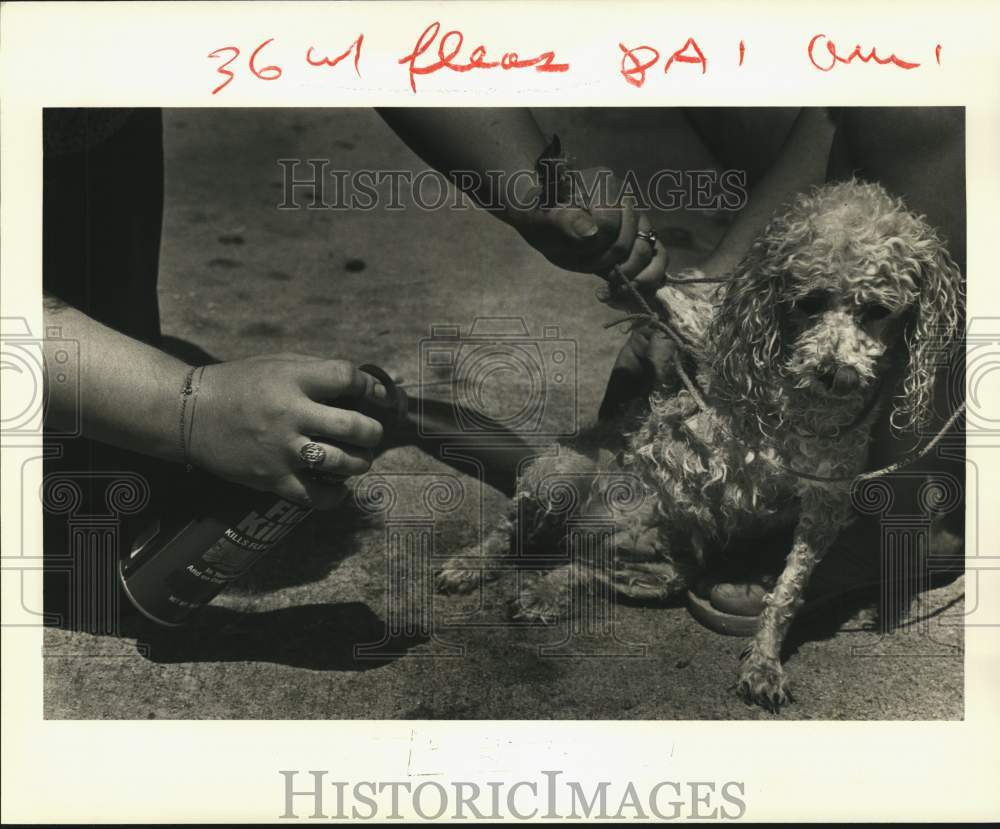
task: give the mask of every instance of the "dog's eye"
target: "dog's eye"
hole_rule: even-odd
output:
[[[827,302],[827,295],[822,292],[814,292],[798,299],[794,303],[795,309],[809,316],[813,316],[823,310]]]
[[[873,304],[865,307],[862,311],[863,318],[867,321],[875,321],[882,320],[891,315],[892,310],[882,305],[877,304]]]

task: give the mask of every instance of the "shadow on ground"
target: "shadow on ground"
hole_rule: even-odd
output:
[[[366,604],[349,602],[344,604],[301,605],[258,613],[245,613],[225,608],[208,607],[190,628],[167,630],[137,623],[135,628],[126,629],[126,635],[136,636],[138,652],[151,661],[160,664],[208,662],[265,662],[319,671],[362,671],[385,666],[425,640],[420,637],[390,634],[384,623]]]

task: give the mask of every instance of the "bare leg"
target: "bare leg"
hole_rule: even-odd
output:
[[[830,179],[842,179],[854,172],[867,179],[879,182],[892,194],[902,197],[912,211],[926,216],[930,224],[939,229],[946,240],[952,256],[964,274],[966,259],[965,129],[964,107],[860,107],[843,110],[828,173]]]
[[[834,136],[834,125],[824,108],[803,108],[795,119],[779,154],[773,163],[754,185],[749,195],[747,204],[716,248],[701,267],[708,276],[722,276],[731,272],[743,257],[777,209],[796,194],[822,182],[826,171],[826,161]]]
[[[799,113],[799,108],[763,107],[690,107],[684,109],[684,113],[702,141],[725,169],[746,170],[748,185],[752,188],[776,160]]]

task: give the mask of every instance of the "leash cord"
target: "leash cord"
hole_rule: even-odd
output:
[[[721,284],[729,281],[728,277],[717,278],[705,277],[689,277],[683,278],[670,276],[669,274],[664,274],[664,281],[670,284],[682,285],[693,284]]]
[[[850,481],[858,483],[888,475],[900,470],[925,457],[940,441],[943,437],[954,425],[967,408],[964,400],[955,410],[942,427],[927,444],[921,448],[912,450],[896,462],[885,467],[854,476],[832,477],[817,476],[795,470],[778,463],[779,467],[785,471],[803,478],[819,482],[846,482]]]
[[[622,324],[643,321],[651,324],[668,335],[678,348],[673,353],[674,365],[679,377],[687,390],[699,407],[706,411],[708,407],[696,385],[683,366],[682,353],[690,354],[692,350],[690,344],[684,342],[680,334],[656,313],[632,282],[621,271],[617,265],[611,269],[611,275],[625,285],[643,310],[643,313],[631,314],[604,325],[606,329]]]

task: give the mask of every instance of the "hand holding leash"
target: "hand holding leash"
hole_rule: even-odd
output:
[[[622,186],[610,169],[599,167],[577,170],[571,168],[556,135],[536,162],[537,184],[524,200],[529,205],[524,209],[508,210],[506,218],[524,239],[556,266],[575,272],[600,274],[606,281],[615,267],[636,284],[642,292],[651,295],[661,284],[668,260],[665,248],[658,242],[647,217],[637,211]]]

